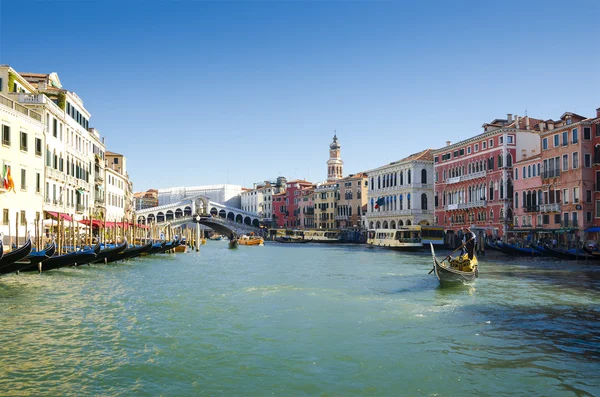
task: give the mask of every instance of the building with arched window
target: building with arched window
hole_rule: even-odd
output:
[[[370,229],[394,229],[404,225],[428,225],[433,224],[433,193],[434,189],[433,180],[433,157],[431,148],[409,156],[401,160],[367,171],[368,181],[368,195],[366,217],[366,226]]]

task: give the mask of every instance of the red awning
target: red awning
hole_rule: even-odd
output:
[[[58,218],[63,219],[68,221],[72,221],[72,217],[69,215],[65,213],[60,213],[48,211],[45,212],[50,216],[54,218]]]

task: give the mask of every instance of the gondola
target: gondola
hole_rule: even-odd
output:
[[[164,242],[160,242],[156,243],[153,243],[152,247],[148,251],[143,253],[143,255],[148,255],[155,254],[161,252],[166,245],[168,243]]]
[[[273,240],[276,242],[283,243],[307,243],[311,240],[306,240],[297,238],[293,238],[288,236],[283,236],[285,237],[277,237]]]
[[[48,259],[54,255],[56,249],[56,245],[53,240],[52,243],[43,250],[34,252],[32,252],[25,258],[1,269],[0,273],[11,273],[22,272],[37,271],[39,270],[38,265],[44,261]]]
[[[12,264],[25,258],[31,253],[32,249],[32,242],[30,238],[28,238],[26,243],[23,246],[3,255],[0,259],[0,274],[3,268]]]
[[[229,239],[228,248],[230,249],[234,249],[238,248],[238,241],[237,237],[233,236],[232,235]]]
[[[583,249],[585,252],[593,257],[595,258],[593,259],[600,259],[600,252],[593,250],[590,248],[586,246],[584,246]]]
[[[542,256],[543,254],[539,251],[531,247],[520,247],[513,245],[499,242],[495,245],[503,252],[509,255],[516,256],[523,256],[527,257],[536,256]]]
[[[180,241],[181,240],[173,240],[173,241],[166,243],[162,249],[157,252],[158,253],[165,253],[165,252],[170,250],[173,249],[179,245]]]
[[[127,249],[127,241],[126,241],[120,245],[114,246],[115,247],[106,248],[98,252],[96,258],[92,263],[106,263],[108,258],[119,254]]]
[[[546,246],[542,247],[532,244],[533,247],[538,250],[543,250],[549,254],[549,255],[559,259],[568,260],[593,260],[597,258],[587,254],[583,252],[578,252],[566,251],[560,250]]]
[[[46,271],[53,270],[68,266],[72,266],[79,265],[88,264],[92,262],[96,259],[96,254],[93,248],[88,250],[76,251],[61,255],[54,256],[45,260],[41,263],[41,267],[40,271]]]
[[[153,244],[154,243],[150,242],[142,246],[138,246],[130,247],[126,249],[122,252],[107,259],[107,263],[112,262],[133,258],[142,255],[142,253],[147,252],[152,248]]]
[[[464,263],[465,260],[469,262],[467,254],[458,257],[450,261],[450,263],[439,262],[436,257],[433,245],[430,243],[431,250],[435,274],[439,281],[441,286],[446,286],[457,285],[472,282],[478,277],[478,262],[476,256],[474,255],[468,266],[455,266],[454,263]],[[467,271],[464,269],[470,269]]]

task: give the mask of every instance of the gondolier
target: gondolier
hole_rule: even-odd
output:
[[[467,227],[464,228],[464,232],[463,241],[464,249],[468,255],[469,260],[472,260],[474,255],[474,250],[476,242],[476,237],[474,233]]]

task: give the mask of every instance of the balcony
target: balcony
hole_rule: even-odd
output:
[[[537,207],[539,207],[539,212],[545,213],[552,212],[560,212],[561,208],[561,204],[559,203],[552,203],[550,204],[541,204]]]
[[[347,221],[351,218],[347,215],[336,215],[335,218],[336,221]]]
[[[553,170],[546,170],[542,172],[542,179],[546,179],[551,178],[560,177],[560,168],[556,168]]]
[[[15,101],[8,98],[0,94],[0,104],[4,105],[21,113],[34,119],[39,122],[41,122],[42,118],[40,114],[21,105]],[[10,94],[13,95],[15,94]]]
[[[540,206],[536,205],[532,205],[534,206],[529,206],[523,207],[524,212],[539,212],[540,210]]]
[[[97,183],[102,183],[104,180],[103,176],[100,174],[96,174],[94,178],[94,181]]]
[[[486,175],[486,171],[481,171],[473,173],[466,175],[459,176],[457,177],[447,178],[446,180],[446,184],[452,184],[470,180],[478,178],[484,178]]]

